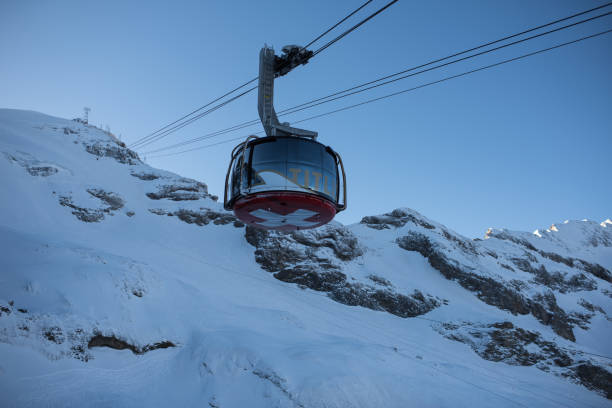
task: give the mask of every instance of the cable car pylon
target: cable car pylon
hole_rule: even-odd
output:
[[[248,225],[264,229],[287,231],[316,228],[330,222],[336,214],[346,208],[346,177],[341,157],[337,152],[317,141],[318,132],[291,127],[288,123],[280,123],[274,108],[274,79],[286,74],[296,67],[307,63],[314,53],[296,45],[282,47],[282,56],[277,56],[272,48],[266,46],[260,51],[258,89],[258,113],[266,134],[265,137],[250,136],[233,149],[225,181],[224,208],[233,211],[237,217]]]

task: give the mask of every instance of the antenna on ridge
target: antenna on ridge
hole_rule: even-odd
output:
[[[88,117],[89,113],[91,110],[92,109],[88,107],[84,107],[83,109],[84,113],[84,117],[83,120],[85,124],[88,124]]]

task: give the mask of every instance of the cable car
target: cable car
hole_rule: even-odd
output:
[[[279,122],[273,106],[273,90],[274,78],[285,74],[295,67],[308,61],[312,53],[298,46],[283,47],[283,57],[276,56],[272,48],[264,47],[260,53],[258,110],[266,135],[265,137],[250,136],[233,149],[225,181],[224,208],[234,211],[235,216],[248,225],[263,229],[289,231],[316,228],[330,222],[336,214],[346,208],[346,176],[340,155],[329,147],[317,142],[317,132],[290,127],[287,123]]]

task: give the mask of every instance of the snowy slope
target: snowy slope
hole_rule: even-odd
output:
[[[535,233],[490,230],[484,240],[470,240],[411,210],[401,209],[348,226],[334,223],[317,230],[284,234],[264,233],[244,227],[208,193],[206,184],[147,166],[112,136],[92,126],[31,112],[0,109],[0,390],[0,406],[181,406],[238,407],[418,407],[610,406],[611,362],[612,348],[608,339],[612,336],[612,223],[569,221]]]

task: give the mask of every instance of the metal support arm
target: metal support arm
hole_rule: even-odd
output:
[[[274,108],[274,81],[275,77],[284,75],[299,65],[307,63],[313,53],[298,46],[287,46],[282,48],[283,54],[281,57],[276,56],[272,48],[265,46],[260,53],[259,79],[258,96],[258,110],[260,118],[267,136],[291,136],[304,137],[316,139],[317,132],[296,128],[290,127],[288,123],[280,123]]]

